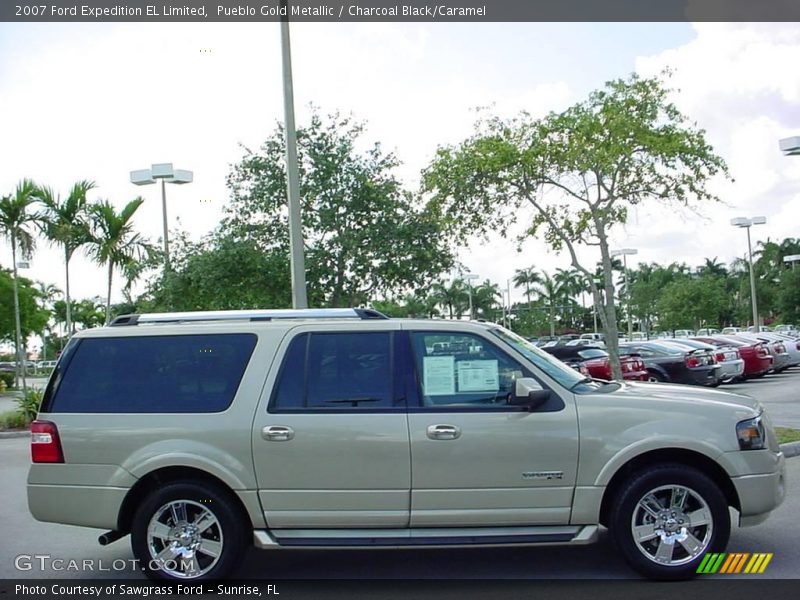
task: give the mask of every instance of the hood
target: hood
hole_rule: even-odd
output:
[[[696,386],[655,383],[633,382],[619,384],[620,388],[608,394],[621,399],[635,398],[637,402],[671,403],[680,404],[685,406],[697,404],[707,407],[715,406],[721,409],[731,409],[742,412],[755,413],[763,412],[762,405],[755,399],[747,395]]]

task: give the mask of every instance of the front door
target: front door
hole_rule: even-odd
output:
[[[364,323],[357,331],[337,331],[335,325],[303,326],[292,331],[282,345],[283,360],[266,410],[261,409],[254,422],[253,445],[260,499],[268,526],[272,529],[291,528],[363,528],[408,527],[410,505],[410,456],[405,397],[399,386],[394,363],[397,323]]]
[[[552,525],[569,523],[577,470],[578,438],[576,409],[568,393],[563,399],[553,390],[546,404],[532,412],[506,403],[517,378],[536,375],[530,369],[504,351],[490,337],[433,330],[409,332],[410,345],[418,383],[417,406],[409,405],[409,422],[412,458],[411,527]]]

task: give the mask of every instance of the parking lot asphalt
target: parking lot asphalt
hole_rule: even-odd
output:
[[[785,427],[800,428],[800,367],[793,367],[781,373],[767,375],[759,379],[748,380],[743,382],[723,385],[717,389],[748,395],[760,401],[766,409],[774,425]]]

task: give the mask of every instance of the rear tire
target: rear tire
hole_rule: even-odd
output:
[[[659,372],[650,370],[649,372],[648,370],[648,382],[664,382],[666,381],[663,375],[662,376]]]
[[[131,527],[131,544],[134,555],[149,578],[159,580],[186,581],[200,581],[225,578],[238,566],[247,542],[246,533],[251,529],[230,495],[216,486],[194,481],[181,481],[167,484],[148,495],[136,511]]]
[[[616,497],[609,522],[612,537],[629,565],[645,577],[661,580],[689,579],[695,575],[698,566],[707,552],[722,552],[727,545],[730,532],[730,516],[726,500],[721,490],[709,477],[694,468],[678,464],[662,464],[634,474],[623,486]]]

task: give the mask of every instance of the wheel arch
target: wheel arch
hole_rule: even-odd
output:
[[[600,512],[600,523],[607,526],[609,516],[613,503],[621,488],[631,475],[636,472],[654,465],[667,463],[678,464],[697,469],[715,482],[719,487],[729,505],[740,511],[741,504],[734,485],[724,468],[715,461],[704,454],[696,451],[683,448],[663,448],[645,452],[634,457],[629,460],[616,470],[606,486],[601,503]]]
[[[117,531],[124,533],[129,533],[137,507],[153,490],[173,482],[187,482],[204,484],[212,486],[229,497],[235,509],[246,522],[254,526],[251,516],[239,495],[223,481],[219,478],[205,471],[193,467],[179,466],[172,466],[154,470],[141,477],[137,482],[127,493],[120,507],[117,520]]]

